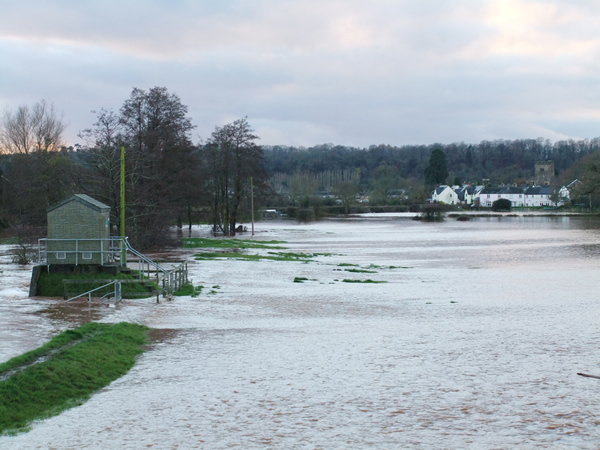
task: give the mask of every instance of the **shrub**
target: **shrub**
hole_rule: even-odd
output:
[[[420,216],[415,217],[416,220],[427,221],[425,222],[443,221],[447,212],[449,208],[447,205],[442,204],[438,203],[432,204],[427,204],[422,207]]]
[[[502,198],[493,202],[491,207],[492,211],[497,211],[495,212],[504,211],[510,211],[511,209],[511,201],[507,199]]]

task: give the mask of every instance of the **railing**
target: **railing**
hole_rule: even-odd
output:
[[[38,264],[44,265],[57,264],[97,264],[102,265],[120,262],[122,266],[126,264],[121,259],[121,255],[128,242],[120,237],[113,237],[104,239],[56,239],[42,238],[38,240]]]
[[[151,273],[155,273],[156,277],[157,287],[162,285],[161,294],[165,297],[170,296],[188,281],[188,274],[187,263],[182,263],[174,269],[167,269],[149,258],[133,248],[125,237],[124,242],[127,251],[137,257],[138,265],[138,269],[141,275],[150,278]],[[150,269],[154,267],[154,272]]]
[[[170,296],[188,281],[188,273],[187,264],[183,263],[172,269],[167,269],[132,247],[126,237],[114,237],[106,239],[51,239],[45,238],[39,239],[38,248],[38,263],[42,265],[63,264],[95,264],[103,266],[109,264],[118,264],[122,267],[127,267],[128,255],[133,255],[133,265],[137,264],[140,277],[149,281],[155,279],[156,285],[163,297]],[[111,282],[70,299],[68,301],[87,295],[91,301],[91,294],[116,282]],[[119,281],[119,302],[121,298],[121,285]]]
[[[99,299],[100,303],[105,303],[111,299],[110,295],[114,294],[115,304],[119,303],[122,299],[122,280],[115,280],[108,283],[66,300],[64,301],[67,302],[86,296],[88,296],[88,302],[92,302],[92,293],[108,287],[114,284],[114,292],[109,292],[105,294]]]
[[[166,277],[168,270],[164,268],[149,258],[133,248],[129,243],[128,238],[123,239],[125,246],[126,250],[132,254],[137,258],[138,264],[138,268],[139,272],[143,275],[150,276],[151,271],[150,267],[154,267],[155,271],[160,272]]]
[[[163,277],[162,282],[162,292],[163,296],[170,296],[181,287],[188,282],[188,272],[187,263],[182,263],[177,267],[167,272],[167,274]]]

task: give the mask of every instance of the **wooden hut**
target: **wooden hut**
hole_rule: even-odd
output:
[[[110,207],[84,194],[76,194],[49,208],[47,212],[48,229],[47,250],[47,264],[72,265],[103,265],[110,260]]]

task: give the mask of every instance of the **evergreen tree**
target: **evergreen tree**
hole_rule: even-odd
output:
[[[441,149],[437,148],[433,150],[430,158],[429,163],[424,172],[425,176],[425,180],[426,184],[441,184],[445,182],[449,174],[447,167],[447,160],[446,155]]]

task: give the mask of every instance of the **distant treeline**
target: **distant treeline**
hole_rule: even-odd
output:
[[[568,169],[579,159],[600,149],[600,138],[581,140],[565,140],[553,142],[540,138],[530,139],[483,141],[478,144],[468,144],[464,143],[396,146],[386,145],[374,145],[367,148],[359,148],[328,144],[310,147],[264,146],[266,170],[273,177],[283,174],[306,173],[316,174],[331,171],[348,172],[360,169],[361,184],[368,185],[372,174],[380,167],[393,167],[401,178],[419,181],[424,180],[424,171],[429,162],[430,155],[435,148],[439,148],[447,155],[447,164],[451,180],[457,178],[463,181],[475,183],[487,178],[493,183],[512,183],[516,181],[527,181],[534,173],[535,161],[553,160],[557,176]]]

